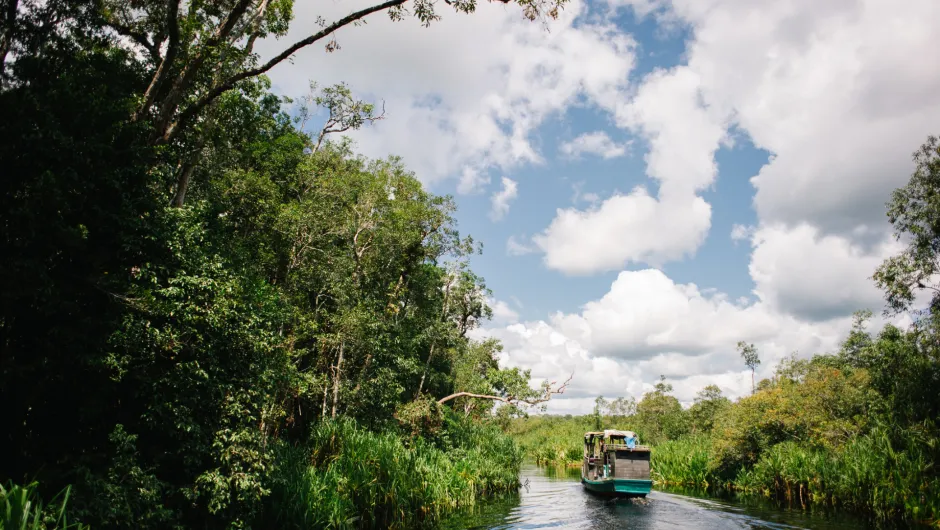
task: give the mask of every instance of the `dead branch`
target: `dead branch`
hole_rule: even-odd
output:
[[[521,403],[529,405],[535,405],[549,401],[553,395],[558,395],[563,394],[573,377],[573,373],[567,380],[556,388],[552,388],[555,382],[550,383],[543,394],[537,398],[518,398],[512,395],[506,396],[501,396],[471,393],[472,392],[458,392],[447,396],[436,402],[440,405],[457,398],[464,397],[468,397],[480,399],[486,399],[504,402],[508,404],[514,404]]]

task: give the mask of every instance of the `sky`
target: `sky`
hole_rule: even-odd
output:
[[[294,98],[304,95],[311,80],[323,86],[345,81],[357,97],[385,105],[386,118],[350,135],[361,153],[374,158],[397,154],[432,192],[456,197],[458,228],[484,245],[471,264],[492,291],[495,317],[473,333],[503,341],[502,365],[531,369],[533,382],[573,380],[564,394],[549,402],[550,413],[587,413],[598,395],[642,397],[662,375],[673,385],[675,397],[688,404],[705,385],[716,384],[733,399],[750,393],[751,378],[734,345],[742,340],[756,345],[762,360],[756,376],[769,377],[782,357],[835,351],[851,326],[851,313],[868,307],[876,313],[872,328],[882,326],[883,297],[870,278],[880,262],[900,249],[884,212],[892,190],[906,183],[912,170],[911,153],[940,128],[940,62],[934,60],[932,30],[940,20],[940,3],[935,0],[774,0],[571,0],[556,21],[529,22],[516,5],[482,1],[473,15],[460,14],[438,1],[440,20],[425,28],[414,18],[392,23],[384,13],[335,34],[341,49],[331,53],[313,45],[270,72],[274,91]],[[268,55],[311,32],[319,15],[330,21],[369,4],[361,0],[297,3],[289,36],[261,44]]]

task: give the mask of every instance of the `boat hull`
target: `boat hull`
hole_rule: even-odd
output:
[[[649,494],[652,488],[652,480],[630,479],[612,478],[594,481],[582,478],[581,481],[586,490],[599,495],[623,497],[644,497]]]

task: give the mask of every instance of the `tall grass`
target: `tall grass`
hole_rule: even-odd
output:
[[[653,477],[658,484],[731,489],[740,495],[758,495],[774,498],[805,507],[811,505],[842,506],[870,513],[881,519],[901,518],[936,524],[940,521],[940,481],[932,454],[930,440],[922,440],[907,432],[890,434],[887,429],[878,427],[868,434],[854,437],[837,449],[825,449],[791,441],[776,444],[762,452],[753,466],[740,468],[721,473],[711,459],[712,443],[708,436],[688,437],[658,445],[654,448],[652,457]]]
[[[474,505],[484,495],[518,489],[518,474],[522,459],[521,453],[512,440],[494,427],[455,422],[437,445],[420,438],[404,440],[394,433],[377,433],[364,430],[350,421],[342,420],[318,425],[306,447],[283,445],[278,448],[278,466],[266,515],[266,526],[282,528],[409,528],[434,522],[455,508]]]
[[[49,504],[44,505],[37,492],[38,485],[35,481],[23,487],[9,482],[5,485],[0,485],[0,530],[86,530],[90,528],[79,523],[69,523],[66,514],[66,510],[70,494],[70,487],[66,488],[52,499]]]
[[[517,441],[527,457],[538,465],[550,466],[580,467],[583,457],[583,437],[585,432],[595,430],[594,419],[588,416],[559,417],[547,416],[536,416],[513,420],[508,433]],[[629,427],[607,418],[603,428],[629,429]]]
[[[852,437],[836,448],[826,449],[807,442],[787,441],[769,446],[752,457],[753,465],[721,469],[712,435],[689,435],[652,447],[651,477],[657,485],[728,491],[745,496],[753,495],[773,498],[799,506],[819,505],[844,507],[869,513],[881,519],[901,518],[940,525],[940,469],[936,468],[937,442],[927,435],[919,436],[916,431],[874,427],[869,433]],[[590,417],[538,417],[515,421],[509,430],[531,459],[543,466],[580,465],[583,432],[595,429]],[[612,425],[604,427],[630,429],[629,425]]]
[[[707,488],[716,481],[710,469],[710,440],[706,435],[684,437],[677,440],[665,442],[654,447],[651,456],[651,478],[658,484],[676,486],[688,486],[696,488]]]

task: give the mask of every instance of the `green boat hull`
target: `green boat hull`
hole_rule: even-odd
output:
[[[626,479],[613,478],[595,481],[582,478],[581,481],[586,490],[590,491],[596,494],[608,496],[637,497],[644,497],[649,494],[652,488],[652,480]]]

